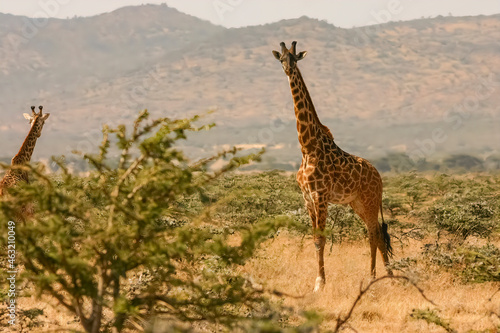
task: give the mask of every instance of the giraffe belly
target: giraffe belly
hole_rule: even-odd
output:
[[[334,193],[332,194],[331,194],[328,200],[329,203],[336,204],[348,204],[353,201],[358,196],[354,194],[348,194]]]
[[[357,183],[352,180],[346,184],[343,180],[343,178],[335,177],[335,178],[327,176],[323,178],[318,177],[314,171],[314,168],[308,167],[310,168],[301,169],[297,174],[297,180],[306,201],[318,201],[322,202],[327,201],[328,203],[339,204],[347,204],[355,200],[358,195],[356,188]]]
[[[355,200],[358,195],[359,181],[351,177],[349,173],[342,173],[340,174],[333,174],[328,184],[328,202],[336,204],[347,204]]]

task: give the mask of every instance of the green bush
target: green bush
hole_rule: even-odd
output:
[[[410,317],[416,320],[423,320],[430,324],[434,324],[438,326],[443,328],[446,332],[453,333],[457,331],[452,328],[449,320],[442,319],[439,315],[436,310],[427,308],[429,309],[414,309],[410,315]]]
[[[489,237],[498,225],[498,223],[495,218],[495,210],[490,202],[482,201],[463,202],[457,203],[452,200],[444,200],[433,205],[428,212],[428,220],[440,230],[444,230],[458,237],[463,240],[470,236],[485,238]]]
[[[363,221],[354,212],[351,207],[340,205],[330,205],[328,209],[328,221],[332,221],[330,225],[327,225],[326,232],[327,237],[330,233],[332,243],[341,243],[346,240],[352,241],[362,239],[367,237],[367,230]]]
[[[488,244],[480,248],[474,247],[459,250],[459,252],[463,257],[464,264],[465,266],[462,272],[462,276],[465,281],[478,283],[492,281],[500,282],[500,249],[492,244]]]
[[[455,269],[461,269],[461,265],[463,258],[459,256],[456,250],[456,246],[451,243],[447,243],[443,244],[427,244],[425,245],[422,253],[423,257],[428,263],[432,264],[441,269],[442,268],[450,270]]]
[[[401,174],[391,178],[386,178],[384,182],[385,197],[385,201],[389,203],[389,207],[394,206],[397,211],[398,207],[404,213],[406,209],[403,205],[407,205],[410,210],[415,210],[426,200],[432,191],[432,182],[415,172],[410,172],[408,173]]]
[[[284,215],[296,215],[304,206],[301,192],[293,175],[286,175],[280,171],[269,171],[260,173],[229,175],[225,176],[208,188],[204,195],[207,200],[218,203],[214,205],[213,209],[211,213],[211,217],[232,226],[237,225],[245,225],[262,219],[273,218]]]
[[[309,235],[311,231],[311,221],[304,203],[303,196],[294,175],[289,175],[281,171],[275,170],[266,172],[234,175],[227,175],[211,186],[204,192],[203,196],[207,201],[216,202],[210,214],[213,219],[223,223],[229,228],[240,225],[244,225],[265,219],[274,219],[286,216],[291,218],[297,223],[293,225],[293,230]],[[328,211],[328,219],[325,234],[330,237],[333,243],[338,243],[347,240],[357,240],[366,236],[367,232],[363,221],[348,206],[336,205],[330,205]]]
[[[236,167],[260,159],[260,153],[238,157],[236,149],[192,163],[175,147],[178,141],[186,138],[186,133],[211,127],[193,127],[196,118],[185,120],[172,120],[165,118],[150,121],[146,111],[141,113],[131,129],[121,125],[113,129],[105,127],[98,155],[83,155],[92,170],[85,178],[72,174],[61,160],[56,160],[61,170],[56,178],[41,167],[23,166],[31,172],[32,183],[12,188],[0,202],[2,221],[13,220],[23,206],[35,202],[34,215],[25,222],[17,222],[15,228],[16,236],[17,264],[25,267],[19,281],[33,286],[38,296],[47,295],[56,299],[60,306],[77,316],[85,332],[96,332],[113,329],[117,331],[132,327],[146,329],[162,322],[162,330],[190,331],[193,323],[207,329],[218,327],[227,330],[242,330],[257,325],[267,325],[271,331],[280,331],[279,312],[267,299],[265,290],[256,288],[250,280],[236,272],[235,267],[244,263],[251,257],[259,244],[287,221],[278,219],[234,227],[241,237],[241,244],[233,246],[226,241],[231,231],[215,227],[189,211],[193,197],[203,196],[207,185]],[[226,156],[230,157],[220,170],[209,172],[212,163]],[[7,223],[1,223],[0,232],[7,234]],[[298,332],[309,324],[293,329]],[[110,158],[117,153],[120,160]],[[3,246],[7,238],[2,237]]]
[[[399,215],[405,215],[408,213],[408,209],[405,206],[405,200],[402,199],[401,196],[397,196],[392,194],[387,194],[387,192],[386,191],[383,195],[382,203],[384,208],[388,210],[389,210],[391,217],[395,217]]]
[[[424,249],[423,253],[423,258],[440,269],[446,269],[461,277],[464,283],[480,283],[490,281],[500,281],[500,250],[494,245],[489,243],[481,247],[471,246],[464,246],[458,247],[452,243],[447,243],[443,244],[427,244]]]

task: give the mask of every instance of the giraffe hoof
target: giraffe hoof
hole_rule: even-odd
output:
[[[319,277],[318,276],[315,283],[315,287],[313,291],[315,293],[321,292],[324,288],[325,284],[325,280],[323,278]]]

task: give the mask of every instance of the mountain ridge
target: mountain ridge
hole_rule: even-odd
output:
[[[0,123],[1,157],[15,154],[26,131],[26,126],[20,116],[31,105],[43,104],[52,114],[36,152],[41,157],[70,153],[70,147],[89,144],[87,137],[106,123],[130,122],[140,109],[149,108],[153,114],[181,117],[197,114],[212,108],[219,110],[206,119],[219,125],[209,139],[194,141],[193,152],[219,148],[223,144],[259,144],[288,147],[274,153],[285,162],[296,158],[296,137],[292,103],[286,77],[270,51],[279,48],[279,42],[297,40],[299,50],[308,50],[308,57],[299,64],[320,117],[346,149],[362,156],[375,156],[398,149],[410,152],[418,147],[415,142],[432,138],[432,129],[450,125],[445,120],[456,107],[473,98],[476,90],[482,90],[483,95],[492,89],[496,91],[500,76],[500,16],[442,17],[401,22],[391,22],[376,26],[348,29],[337,27],[325,21],[304,17],[242,28],[224,28],[161,5],[127,7],[94,17],[51,21],[15,53],[9,46],[9,34],[17,34],[24,18],[14,16],[0,24],[1,76],[8,83],[0,92]],[[484,136],[496,137],[495,128],[483,123],[483,118],[494,122],[499,116],[499,94],[489,94],[484,98],[476,98],[477,106],[467,114],[471,121],[480,123],[484,131],[470,129],[450,130],[449,140],[438,147],[437,152],[469,151],[498,152],[498,147],[487,142]],[[380,126],[387,128],[382,135],[375,134]],[[276,130],[275,123],[283,124]]]

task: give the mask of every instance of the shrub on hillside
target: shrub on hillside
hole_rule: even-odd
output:
[[[461,170],[475,171],[479,171],[484,170],[483,161],[478,158],[474,156],[463,154],[455,154],[457,155],[452,155],[446,158],[443,162],[446,167],[450,169]]]

